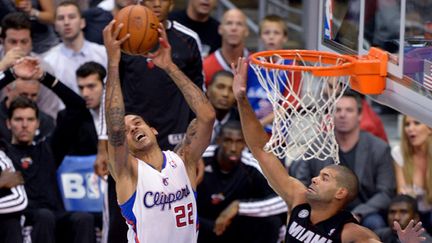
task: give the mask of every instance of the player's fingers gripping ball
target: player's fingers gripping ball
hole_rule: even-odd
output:
[[[130,36],[121,46],[121,50],[125,53],[132,55],[144,55],[157,48],[159,41],[159,35],[158,31],[159,21],[152,11],[146,7],[141,5],[131,5],[120,10],[115,17],[116,21],[116,25],[123,23],[123,27],[120,32],[118,38],[120,41],[128,32]]]

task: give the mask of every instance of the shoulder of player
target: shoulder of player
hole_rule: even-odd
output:
[[[358,224],[354,223],[349,223],[345,224],[341,234],[342,242],[380,242],[379,238],[374,232],[367,228]]]

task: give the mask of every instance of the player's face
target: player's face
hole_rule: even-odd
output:
[[[35,81],[31,81],[21,80],[19,79],[15,81],[15,86],[14,90],[10,91],[13,93],[12,98],[8,93],[8,99],[14,100],[13,99],[17,96],[23,96],[35,102],[37,101],[38,95],[40,89],[40,85],[39,82]]]
[[[24,144],[28,145],[32,143],[36,132],[39,126],[39,122],[36,116],[36,111],[31,108],[18,108],[14,110],[11,120],[7,120],[8,127],[11,131],[12,135],[12,144]]]
[[[432,129],[425,125],[425,124],[421,123],[413,118],[413,117],[408,116],[405,118],[404,125],[404,131],[407,138],[412,146],[415,147],[425,146],[428,139],[429,139],[432,134]]]
[[[116,5],[117,9],[121,9],[125,7],[136,3],[136,1],[134,0],[115,0],[115,7]]]
[[[77,79],[78,87],[82,96],[86,103],[87,108],[92,109],[98,109],[100,105],[102,95],[103,91],[103,86],[98,74],[92,74],[86,77],[78,77]]]
[[[245,147],[245,143],[244,138],[240,130],[225,128],[219,136],[217,140],[217,144],[218,144],[220,149],[219,153],[221,153],[222,159],[223,161],[228,162],[235,164],[236,164],[240,161],[241,155],[242,152]]]
[[[233,46],[237,46],[243,44],[244,44],[245,40],[249,33],[248,28],[246,22],[246,17],[241,11],[236,9],[232,9],[227,11],[224,16],[222,21],[219,27],[219,33],[222,37],[223,43]]]
[[[219,76],[212,82],[207,91],[207,95],[211,103],[215,109],[224,110],[228,110],[232,108],[235,102],[235,98],[232,90],[233,78],[224,76]]]
[[[26,29],[18,29],[20,30],[12,29],[8,29],[5,34],[5,37],[3,41],[4,48],[4,52],[6,53],[13,48],[17,47],[18,48],[22,50],[26,55],[30,54],[30,53],[32,49],[32,42],[30,30]]]
[[[124,119],[126,128],[126,133],[128,145],[132,152],[145,149],[156,143],[156,137],[157,133],[155,129],[148,126],[146,122],[140,117],[135,115],[126,115]]]
[[[73,5],[67,5],[65,6],[59,6],[56,11],[55,28],[58,33],[63,40],[69,42],[73,41],[78,38],[79,35],[82,34],[82,30],[85,26],[85,20],[81,16],[78,9]]]
[[[264,45],[266,51],[267,50],[278,50],[283,49],[283,47],[284,43],[288,40],[286,35],[284,34],[284,30],[282,24],[283,23],[266,21],[262,24],[261,34],[260,37]]]
[[[357,103],[355,98],[351,97],[341,97],[339,101],[336,104],[336,111],[334,117],[335,131],[339,133],[350,133],[359,128],[361,116],[358,109]]]
[[[152,10],[158,18],[160,22],[162,22],[166,20],[169,13],[172,9],[174,6],[173,0],[144,0],[140,3]]]
[[[193,11],[200,15],[206,16],[210,15],[211,12],[216,5],[217,1],[215,0],[189,0],[189,4],[192,8]]]
[[[404,202],[400,202],[398,203],[394,203],[389,207],[387,220],[389,225],[393,225],[393,222],[396,221],[400,224],[402,228],[405,228],[408,224],[411,219],[417,220],[418,219],[415,214],[415,213],[408,203]]]
[[[335,194],[338,188],[336,178],[336,171],[329,168],[323,168],[320,172],[320,174],[312,179],[311,185],[307,189],[306,197],[309,202],[320,202],[327,203],[333,200]]]

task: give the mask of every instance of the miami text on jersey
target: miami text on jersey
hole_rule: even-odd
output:
[[[293,221],[288,230],[288,233],[293,237],[294,237],[301,242],[312,243],[332,243],[332,240],[331,240],[312,231],[308,230],[307,230],[302,226]]]

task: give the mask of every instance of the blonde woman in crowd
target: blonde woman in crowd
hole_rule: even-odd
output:
[[[397,188],[398,194],[407,194],[412,196],[417,199],[419,211],[421,212],[423,222],[426,229],[431,228],[432,214],[432,128],[431,128],[409,116],[403,116],[403,121],[401,131],[401,136],[400,145],[396,146],[392,149],[392,155],[395,162],[395,171],[397,183]]]

